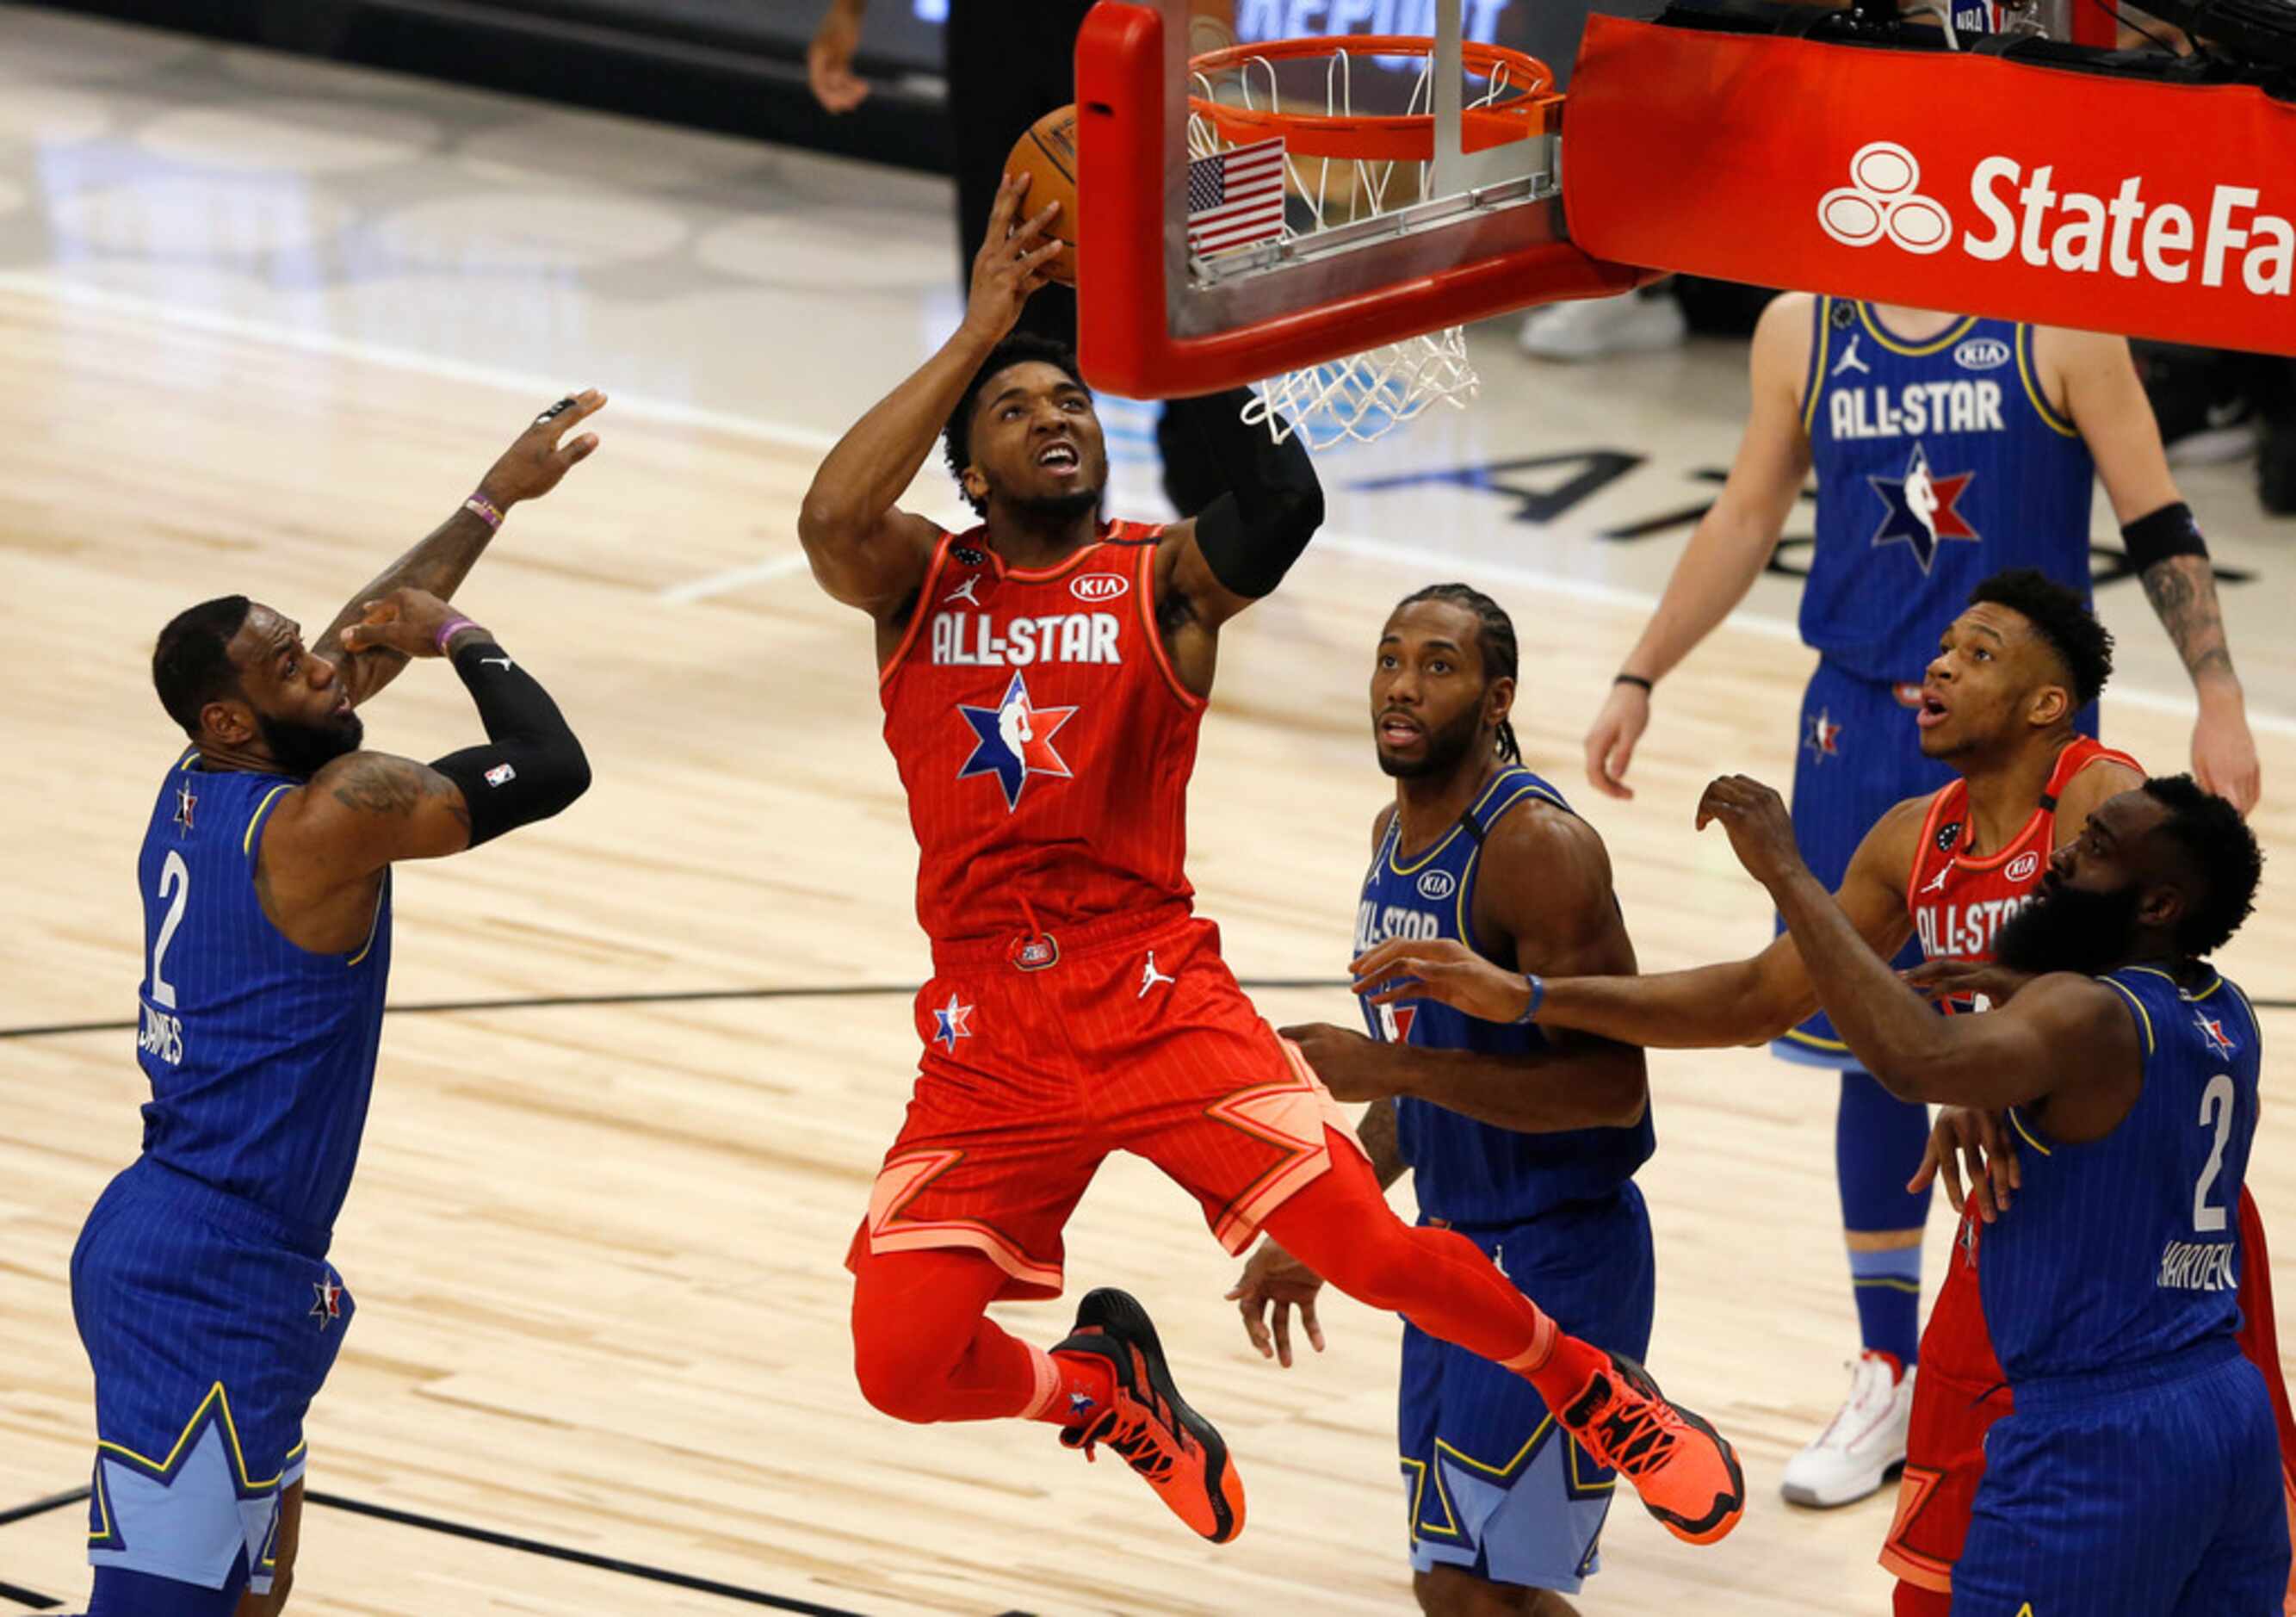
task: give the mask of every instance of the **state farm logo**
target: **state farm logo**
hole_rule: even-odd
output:
[[[2006,879],[2013,882],[2021,882],[2032,877],[2040,867],[2040,858],[2037,853],[2030,851],[2020,855],[2006,866],[2005,873]]]
[[[1919,193],[1920,163],[1906,147],[1882,140],[1862,146],[1849,160],[1851,185],[1828,192],[1818,204],[1818,221],[1828,234],[1849,247],[1866,247],[1886,236],[1906,251],[1925,255],[1939,251],[1952,238],[1952,222],[1942,206]]]
[[[1080,600],[1087,602],[1105,602],[1120,596],[1128,591],[1129,579],[1121,574],[1091,573],[1073,579],[1070,584],[1070,592]]]
[[[2144,176],[2122,176],[2108,194],[2055,185],[2055,164],[2025,165],[1997,153],[1978,160],[1968,176],[1968,199],[1985,228],[1961,232],[1957,244],[1966,256],[1988,263],[2015,257],[2035,268],[2216,289],[2234,283],[2251,295],[2286,297],[2296,281],[2296,223],[2259,208],[2263,193],[2256,187],[2218,183],[2192,206],[2144,195]],[[1858,249],[1887,239],[1908,252],[1926,257],[1955,242],[1953,220],[1940,203],[1920,193],[1921,165],[1907,147],[1878,140],[1860,147],[1849,160],[1850,185],[1827,192],[1817,204],[1817,220],[1829,237]]]

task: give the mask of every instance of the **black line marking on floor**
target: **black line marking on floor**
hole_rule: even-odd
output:
[[[716,1596],[735,1601],[816,1617],[860,1617],[850,1611],[718,1581],[358,1500],[333,1493],[306,1489],[305,1504],[341,1510],[391,1523]]]
[[[385,1014],[404,1014],[824,997],[914,997],[921,984],[868,984],[856,985],[774,987],[422,1002],[387,1005]],[[0,1029],[0,1040],[136,1030],[140,1024],[133,1019]],[[1344,978],[1254,979],[1240,983],[1246,991],[1345,989],[1350,983]],[[2282,1002],[2254,1000],[2259,1008],[2278,1008]]]
[[[38,1611],[56,1610],[64,1603],[59,1598],[48,1596],[4,1582],[0,1582],[0,1600],[4,1600]]]
[[[44,1498],[0,1512],[0,1527],[86,1500],[90,1491],[88,1487],[83,1486],[74,1490]]]

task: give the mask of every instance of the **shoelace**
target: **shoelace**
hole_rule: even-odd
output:
[[[1088,1461],[1096,1461],[1096,1447],[1103,1442],[1151,1482],[1164,1481],[1177,1466],[1177,1459],[1153,1421],[1144,1413],[1135,1413],[1128,1418],[1112,1409],[1094,1424],[1072,1436],[1063,1432],[1062,1440],[1070,1447],[1081,1449]]]
[[[1663,1462],[1676,1444],[1676,1436],[1655,1408],[1644,1401],[1620,1408],[1614,1401],[1614,1407],[1593,1422],[1611,1465],[1634,1479]]]

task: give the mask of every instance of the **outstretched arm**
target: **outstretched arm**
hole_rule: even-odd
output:
[[[1014,326],[1027,298],[1045,282],[1043,268],[1062,250],[1061,242],[1038,239],[1059,209],[1053,203],[1014,226],[1028,187],[1027,176],[1007,176],[1001,187],[974,267],[965,320],[935,354],[849,429],[819,467],[800,506],[798,533],[816,578],[832,597],[871,614],[882,626],[898,618],[922,581],[939,533],[934,522],[897,508],[980,365]]]
[[[2092,453],[2151,605],[2177,649],[2194,687],[2199,709],[2191,741],[2194,772],[2200,783],[2247,813],[2260,793],[2260,770],[2245,715],[2243,689],[2234,669],[2207,547],[2168,467],[2156,421],[2123,337],[2046,329],[2035,338],[2045,369],[2062,378],[2067,413]]]
[[[570,469],[599,447],[596,435],[586,432],[562,443],[563,435],[606,406],[606,396],[594,389],[560,400],[538,415],[490,468],[463,506],[353,596],[314,644],[313,653],[333,661],[354,707],[374,695],[406,667],[407,655],[380,643],[354,651],[346,647],[342,632],[360,620],[369,603],[406,588],[448,600],[489,544],[505,513],[516,504],[548,494]]]
[[[1744,434],[1722,491],[1695,528],[1647,626],[1619,669],[1621,673],[1654,685],[1672,671],[1742,600],[1775,550],[1810,464],[1808,437],[1803,426],[1801,395],[1810,342],[1811,300],[1807,294],[1784,294],[1769,303],[1756,329],[1750,363],[1752,398]],[[1584,741],[1589,782],[1611,797],[1631,798],[1624,776],[1651,714],[1652,691],[1645,685],[1623,680],[1615,685]]]
[[[1742,776],[1727,776],[1710,784],[1700,804],[1699,824],[1722,823],[1743,866],[1769,890],[1799,945],[1824,1009],[1867,1071],[1900,1099],[1992,1109],[2047,1101],[2051,1131],[2068,1141],[2099,1137],[2124,1116],[2141,1083],[2144,1060],[2136,1027],[2118,991],[2094,979],[2060,973],[2036,978],[2004,1005],[1979,1016],[1939,1017],[1866,941],[1801,860],[1784,806],[1772,789]]]
[[[1793,1027],[1817,1008],[1816,994],[1800,948],[1790,935],[1781,935],[1754,957],[1649,976],[1540,974],[1536,1021],[1544,1029],[1569,1029],[1643,1047],[1706,1048],[1764,1043]],[[1529,1008],[1533,990],[1523,974],[1503,971],[1455,944],[1395,941],[1370,951],[1353,964],[1358,992],[1372,992],[1386,979],[1400,976],[1406,981],[1372,994],[1374,1004],[1428,995],[1488,1021],[1512,1022]],[[1839,900],[1861,936],[1885,956],[1893,955],[1911,932],[1904,891],[1926,805],[1925,800],[1908,800],[1890,810],[1864,838],[1845,875]]]

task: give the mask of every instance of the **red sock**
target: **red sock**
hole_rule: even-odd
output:
[[[1066,1427],[1085,1424],[1104,1411],[1112,1399],[1114,1391],[1114,1371],[1107,1360],[1095,1354],[1053,1351],[1046,1356],[1058,1378],[1054,1396],[1029,1416]]]

